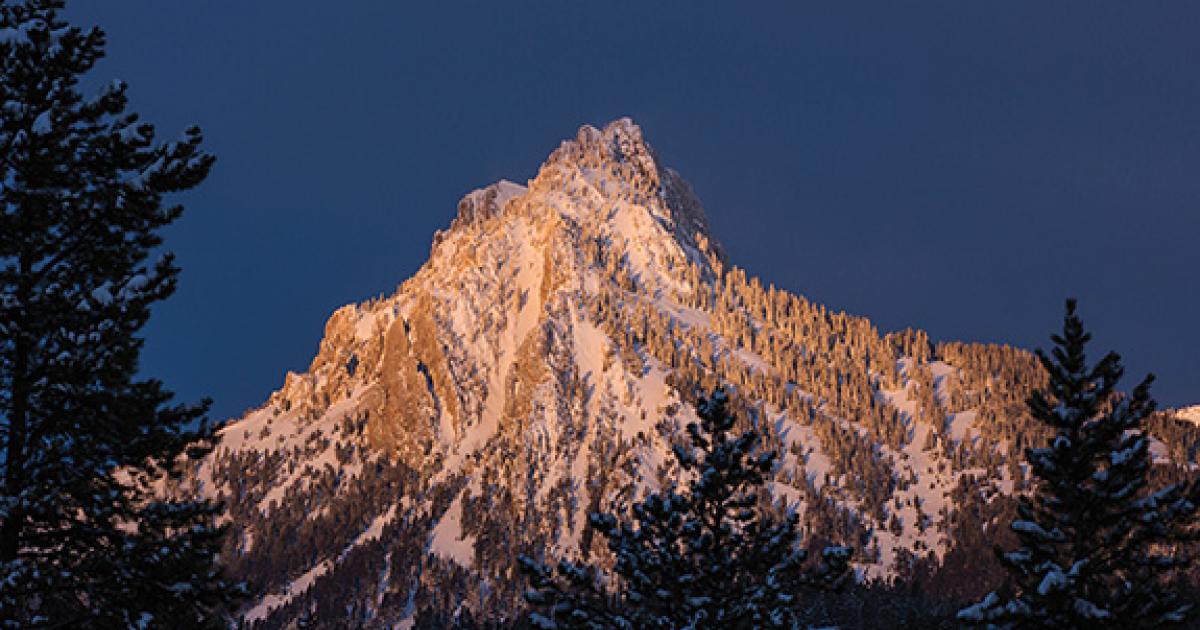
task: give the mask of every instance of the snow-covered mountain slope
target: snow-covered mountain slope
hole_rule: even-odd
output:
[[[931,343],[921,330],[881,335],[868,320],[833,311],[749,277],[726,259],[689,184],[663,164],[634,123],[622,118],[600,130],[587,126],[555,150],[527,186],[502,181],[465,196],[449,229],[435,234],[429,261],[390,297],[344,307],[331,315],[316,357],[305,374],[290,374],[264,405],[225,427],[220,444],[183,488],[225,501],[231,536],[223,557],[232,571],[265,589],[244,617],[265,627],[283,627],[302,619],[332,625],[446,624],[454,618],[501,619],[519,613],[524,585],[515,568],[517,554],[605,558],[606,550],[585,522],[587,512],[618,506],[677,477],[669,447],[694,415],[691,400],[719,383],[732,388],[744,422],[756,425],[784,455],[771,486],[778,509],[799,509],[811,544],[828,541],[852,545],[863,579],[975,575],[971,554],[992,544],[979,533],[1025,478],[1015,454],[1039,435],[1023,421],[1023,400],[1044,378],[1030,354],[1009,347]]]
[[[1195,423],[1200,424],[1200,405],[1196,405],[1184,408],[1183,408],[1176,411],[1176,416],[1182,419]]]

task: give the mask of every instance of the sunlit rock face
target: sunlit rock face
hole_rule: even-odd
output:
[[[756,426],[782,455],[771,486],[778,510],[799,510],[810,541],[851,544],[862,578],[935,574],[969,592],[994,539],[965,543],[964,531],[979,532],[1026,482],[1019,451],[1038,435],[1024,417],[1023,398],[1045,378],[1029,353],[1006,347],[931,343],[921,330],[882,335],[868,320],[828,309],[746,275],[727,261],[689,184],[663,164],[635,123],[624,118],[599,129],[587,126],[559,146],[525,186],[503,181],[465,195],[447,229],[434,234],[430,259],[391,296],[341,308],[331,316],[317,354],[305,374],[289,374],[265,404],[226,426],[221,444],[178,489],[225,501],[231,534],[222,559],[233,574],[255,581],[264,591],[245,611],[245,619],[273,629],[308,621],[330,627],[387,627],[407,621],[443,626],[460,616],[497,620],[520,614],[524,585],[515,570],[516,555],[586,557],[604,564],[607,550],[588,529],[586,513],[619,505],[679,478],[669,450],[690,420],[696,394],[720,383],[731,387],[744,424]],[[1185,437],[1195,426],[1172,418],[1162,421]]]

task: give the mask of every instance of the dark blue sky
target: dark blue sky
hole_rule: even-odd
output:
[[[632,115],[664,158],[693,184],[734,261],[760,277],[835,308],[869,316],[884,330],[917,325],[938,338],[1042,345],[1060,321],[1063,297],[1074,294],[1100,345],[1125,355],[1131,378],[1154,370],[1162,404],[1200,402],[1200,9],[1196,3],[1068,2],[752,3],[753,10],[734,11],[735,3],[417,2],[75,0],[67,14],[80,23],[102,25],[110,35],[109,55],[94,78],[128,80],[135,109],[169,135],[198,122],[219,160],[210,181],[184,198],[189,211],[166,235],[184,268],[180,291],[158,309],[148,329],[144,367],[189,399],[212,395],[217,418],[260,404],[288,370],[302,370],[315,353],[326,317],[340,305],[391,291],[426,259],[433,230],[447,226],[461,194],[502,177],[523,182],[577,126]]]

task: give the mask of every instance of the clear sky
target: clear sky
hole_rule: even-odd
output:
[[[170,137],[192,122],[202,125],[218,162],[208,182],[183,198],[188,212],[166,235],[184,270],[179,293],[158,308],[146,332],[144,367],[188,400],[211,395],[218,419],[262,403],[288,370],[304,370],[315,353],[326,317],[338,306],[392,291],[426,259],[434,230],[448,226],[460,195],[500,178],[524,181],[577,126],[631,115],[666,161],[693,184],[733,261],[763,279],[837,309],[868,316],[885,331],[915,325],[935,337],[1040,346],[1060,323],[1063,298],[1075,295],[1100,347],[1121,351],[1131,379],[1151,370],[1160,376],[1155,393],[1166,406],[1200,401],[1200,4],[1181,2],[728,2],[445,2],[269,0],[74,0],[66,14],[80,24],[99,24],[109,32],[109,55],[92,78],[129,81],[133,107]]]

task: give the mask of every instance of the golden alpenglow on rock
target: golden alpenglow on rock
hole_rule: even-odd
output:
[[[351,609],[364,625],[381,627],[408,621],[445,626],[465,614],[476,620],[513,619],[524,610],[525,581],[515,568],[518,554],[612,562],[601,536],[592,535],[586,513],[618,507],[680,479],[671,448],[682,443],[697,395],[723,384],[742,427],[753,425],[780,455],[768,485],[775,510],[797,509],[805,542],[848,544],[862,579],[913,578],[969,598],[989,579],[991,545],[1008,537],[996,520],[1027,483],[1020,452],[1042,436],[1026,420],[1024,401],[1047,378],[1031,354],[1014,348],[968,343],[933,344],[922,330],[882,333],[867,319],[821,306],[749,275],[728,260],[689,184],[665,165],[634,122],[622,118],[599,129],[586,125],[557,148],[525,186],[501,181],[446,204],[448,229],[435,233],[429,260],[390,296],[341,308],[331,317],[318,353],[306,374],[291,374],[265,404],[227,426],[220,444],[185,484],[226,503],[230,535],[223,555],[233,576],[256,579],[266,590],[244,617],[273,629],[306,620],[336,626]],[[1154,430],[1176,443],[1200,438],[1195,426],[1161,413]],[[1186,464],[1187,449],[1161,449],[1164,475]]]

